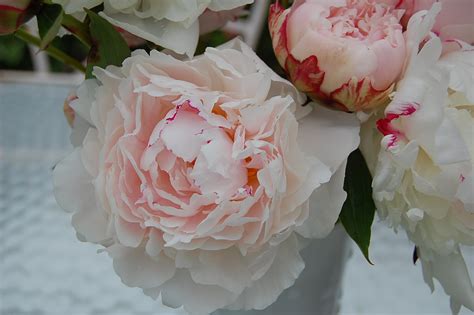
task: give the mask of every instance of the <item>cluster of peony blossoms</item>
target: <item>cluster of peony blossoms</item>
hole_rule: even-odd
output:
[[[54,168],[55,196],[64,209],[74,212],[72,223],[81,240],[103,245],[106,252],[112,257],[115,270],[125,284],[143,289],[144,293],[155,298],[160,296],[164,304],[173,307],[183,306],[190,314],[206,314],[220,308],[237,309],[262,309],[274,302],[282,291],[292,285],[305,265],[299,253],[305,238],[324,237],[333,229],[346,196],[343,185],[347,155],[359,145],[359,123],[355,115],[319,107],[311,112],[311,106],[302,107],[304,97],[288,82],[279,77],[259,59],[251,49],[238,39],[217,48],[208,48],[204,54],[186,62],[157,51],[136,51],[120,67],[94,68],[95,79],[86,80],[68,101],[72,111],[72,139],[76,149]]]
[[[474,134],[474,46],[458,40],[458,50],[443,54],[443,40],[433,33],[429,34],[435,24],[440,7],[434,6],[429,12],[418,12],[411,18],[408,26],[407,39],[411,47],[410,58],[402,80],[398,83],[393,99],[383,112],[374,113],[362,126],[360,147],[373,174],[373,196],[381,218],[386,219],[395,230],[401,226],[416,246],[416,256],[421,260],[425,282],[434,290],[433,278],[437,279],[451,298],[452,313],[457,313],[462,305],[474,311],[474,288],[459,245],[474,246],[474,200],[473,196]]]
[[[286,10],[277,2],[270,7],[269,26],[274,50],[291,83],[279,77],[246,45],[237,39],[217,48],[208,48],[203,55],[193,57],[200,32],[208,32],[241,13],[248,0],[137,1],[87,0],[76,1],[54,0],[63,4],[66,12],[74,14],[103,3],[102,16],[117,27],[166,48],[165,52],[136,50],[122,65],[94,69],[94,79],[87,80],[68,97],[65,111],[72,128],[73,153],[57,165],[54,172],[55,192],[59,205],[74,213],[72,222],[80,240],[100,244],[113,260],[115,270],[126,285],[143,289],[144,293],[172,307],[182,306],[191,314],[206,314],[219,309],[264,309],[295,281],[305,265],[298,252],[312,238],[323,238],[332,231],[347,195],[343,189],[347,157],[359,145],[372,174],[373,197],[380,217],[397,229],[403,228],[416,246],[416,255],[422,263],[424,279],[432,287],[436,277],[450,296],[454,313],[464,306],[474,311],[474,290],[462,253],[462,245],[474,246],[473,158],[474,82],[473,0],[297,0]],[[303,92],[316,102],[305,105]]]

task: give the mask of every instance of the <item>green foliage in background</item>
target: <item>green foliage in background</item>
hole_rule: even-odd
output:
[[[10,35],[0,36],[0,69],[17,70],[32,70],[33,68],[28,47],[23,41],[17,38],[12,34]]]
[[[13,70],[22,70],[29,71],[33,70],[33,65],[29,49],[26,43],[12,35],[0,36],[0,69]],[[83,60],[86,58],[88,51],[84,45],[72,35],[63,35],[65,36],[55,38],[50,44],[78,60]],[[52,58],[49,58],[52,72],[71,72],[72,68],[69,66]],[[33,51],[39,51],[39,49],[34,46]]]
[[[104,68],[109,65],[114,65],[118,66],[122,64],[123,60],[130,56],[131,52],[124,39],[108,21],[101,17],[96,13],[90,10],[86,10],[90,23],[89,27],[90,31],[90,35],[94,44],[92,46],[88,56],[86,78],[91,78],[94,65]]]
[[[51,45],[65,52],[65,53],[78,60],[85,60],[87,56],[88,52],[88,48],[75,37],[72,35],[68,34],[61,37],[57,37],[52,41],[50,45]],[[52,72],[72,72],[73,68],[53,58],[49,58]]]

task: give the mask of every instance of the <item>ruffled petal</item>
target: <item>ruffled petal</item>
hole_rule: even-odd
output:
[[[425,280],[428,285],[432,286],[432,278],[436,278],[441,284],[444,290],[451,298],[454,303],[458,303],[466,307],[472,311],[474,311],[474,290],[466,264],[461,253],[455,253],[448,255],[438,255],[436,254],[428,260],[421,257],[422,264]]]
[[[346,199],[347,195],[343,188],[346,168],[346,162],[343,163],[332,177],[330,181],[324,184],[313,192],[309,200],[309,213],[308,217],[301,226],[297,227],[296,230],[299,234],[306,238],[324,238],[332,231],[337,221],[343,205]]]
[[[201,315],[208,314],[215,310],[223,307],[235,300],[235,295],[221,287],[216,285],[208,285],[196,284],[192,279],[188,271],[179,268],[173,278],[165,283],[161,288],[162,300],[164,305],[171,307],[176,308],[182,305],[187,312],[192,315]]]
[[[276,301],[276,300],[283,290],[293,285],[295,281],[304,268],[305,265],[299,253],[296,236],[292,235],[284,242],[278,246],[278,250],[271,266],[266,273],[249,287],[245,289],[239,297],[233,304],[229,306],[229,309],[241,309],[248,310],[253,309],[262,310]]]
[[[202,251],[199,255],[199,263],[191,268],[190,269],[190,274],[192,278],[196,283],[210,285],[218,285],[235,294],[239,294],[243,291],[245,287],[249,286],[251,282],[251,278],[250,273],[244,263],[245,262],[238,250],[235,248],[229,248],[229,249],[218,251]]]
[[[85,169],[81,159],[81,149],[77,148],[65,159],[56,165],[53,176],[54,184],[54,191],[57,202],[64,209],[73,212],[72,224],[83,239],[92,242],[99,242],[108,238],[107,233],[108,216],[96,204],[95,190],[93,185],[92,178]]]
[[[120,277],[123,283],[132,287],[139,287],[145,289],[153,288],[161,285],[170,279],[175,275],[175,265],[173,261],[165,255],[161,254],[156,257],[149,257],[142,248],[131,248],[118,245],[113,245],[106,250],[112,258],[115,271]]]

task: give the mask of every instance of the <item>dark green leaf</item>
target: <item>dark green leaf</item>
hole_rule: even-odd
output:
[[[49,44],[56,36],[60,28],[63,15],[63,11],[61,5],[57,4],[44,4],[41,9],[37,16],[38,26],[39,32],[41,39],[40,49],[45,49]]]
[[[369,258],[369,249],[371,234],[371,227],[374,219],[375,211],[375,206],[372,197],[372,178],[368,169],[365,161],[360,151],[356,150],[349,156],[344,185],[344,188],[348,195],[340,215],[340,219],[344,227],[350,236],[358,245],[368,262],[372,264]]]
[[[89,21],[85,22],[82,22],[71,15],[67,14],[63,14],[62,25],[65,28],[72,34],[76,37],[85,45],[90,49],[91,44],[91,40],[89,30]]]
[[[123,60],[130,56],[130,50],[125,41],[115,28],[106,20],[90,10],[86,10],[88,16],[90,20],[89,28],[92,41],[92,46],[88,57],[88,61],[86,73],[86,78],[92,78],[92,70],[94,66],[98,66],[104,68],[109,65],[116,65],[118,66],[122,64]]]
[[[0,36],[0,69],[28,70],[33,70],[33,67],[28,48],[27,44],[19,38],[16,38],[14,34],[9,34],[11,35]]]
[[[48,47],[54,47],[61,51],[62,51],[71,57],[81,62],[86,60],[89,50],[86,46],[81,43],[73,34],[67,34],[60,37],[56,37],[50,44]],[[70,72],[74,70],[71,66],[55,59],[50,56],[50,72]]]

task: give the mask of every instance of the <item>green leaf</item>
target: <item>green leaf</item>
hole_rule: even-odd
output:
[[[37,16],[38,27],[40,36],[41,38],[40,49],[45,49],[56,36],[60,28],[63,16],[63,11],[61,5],[57,4],[44,4],[41,9]]]
[[[369,263],[372,264],[369,258],[369,249],[371,234],[371,227],[374,219],[375,211],[375,205],[372,196],[372,178],[365,161],[359,149],[350,154],[346,170],[346,175],[344,184],[344,188],[348,195],[339,218],[345,229],[350,236],[356,243]]]
[[[86,46],[89,48],[91,47],[91,41],[88,22],[82,22],[71,15],[67,14],[63,14],[62,25],[67,30],[77,38]]]
[[[94,12],[86,9],[87,14],[90,20],[89,28],[92,41],[92,46],[88,57],[88,61],[86,73],[86,78],[90,78],[93,77],[92,72],[93,66],[97,66],[104,68],[109,65],[116,65],[118,66],[122,64],[123,60],[130,56],[130,50],[125,41],[112,24]]]

